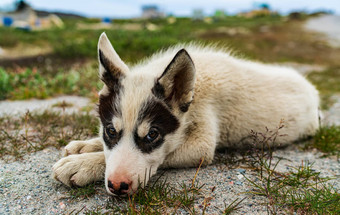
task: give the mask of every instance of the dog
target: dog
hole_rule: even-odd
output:
[[[318,90],[293,69],[253,62],[237,58],[225,51],[217,48],[190,44],[176,46],[162,51],[131,67],[127,66],[116,53],[105,33],[101,34],[98,44],[99,75],[104,85],[99,94],[98,114],[100,119],[99,138],[83,141],[72,141],[65,148],[65,157],[58,161],[53,167],[54,178],[69,186],[82,186],[105,178],[105,186],[108,193],[112,195],[133,194],[139,186],[145,186],[151,176],[155,174],[158,168],[177,168],[197,166],[202,158],[204,166],[212,163],[216,149],[222,147],[242,147],[251,141],[249,135],[251,130],[260,132],[268,128],[275,128],[282,118],[285,122],[282,132],[287,135],[277,136],[276,143],[286,145],[306,136],[313,135],[319,127],[318,113],[319,101]]]

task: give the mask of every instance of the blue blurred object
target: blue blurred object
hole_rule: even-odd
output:
[[[110,24],[111,23],[111,19],[108,17],[104,17],[102,20],[103,24],[104,23]]]
[[[5,17],[7,16],[3,17],[3,25],[9,27],[13,24],[13,19],[10,17]]]

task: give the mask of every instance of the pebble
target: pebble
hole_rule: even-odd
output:
[[[238,185],[242,185],[244,183],[240,181],[236,181],[235,184]]]
[[[66,206],[62,201],[61,203],[60,201],[59,206],[61,209],[65,209],[66,207]]]
[[[246,170],[241,168],[237,169],[236,169],[239,173],[244,174],[246,173]]]
[[[244,178],[244,176],[240,174],[236,176],[238,177],[236,178],[240,179]]]

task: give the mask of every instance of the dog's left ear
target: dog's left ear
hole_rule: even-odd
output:
[[[102,33],[99,39],[98,44],[98,58],[100,65],[99,71],[99,75],[101,79],[109,89],[114,89],[112,88],[116,87],[118,81],[125,76],[126,73],[129,72],[129,68],[127,66],[121,59],[114,49],[110,42],[105,33]]]
[[[195,78],[195,69],[194,64],[191,58],[185,49],[180,49],[170,63],[166,68],[162,75],[158,79],[154,88],[153,89],[153,93],[159,98],[164,99],[168,104],[172,106],[176,105],[182,112],[187,112],[190,105],[193,99],[194,92]]]

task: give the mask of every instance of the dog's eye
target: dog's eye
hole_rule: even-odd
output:
[[[116,130],[114,129],[116,128],[111,127],[107,127],[106,130],[106,132],[110,138],[115,138],[117,134]]]
[[[149,132],[146,137],[146,138],[148,142],[153,142],[159,135],[159,131],[158,133],[157,129],[153,128],[151,128]]]

